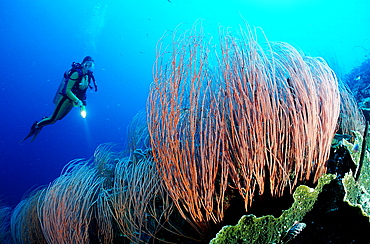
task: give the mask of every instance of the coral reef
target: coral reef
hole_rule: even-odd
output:
[[[148,98],[148,129],[153,149],[153,156],[167,190],[181,215],[202,234],[208,233],[213,225],[219,225],[223,223],[226,204],[225,198],[232,187],[243,198],[246,212],[252,207],[255,196],[267,195],[276,198],[283,196],[287,191],[291,194],[298,184],[308,181],[315,182],[326,171],[325,162],[329,156],[331,142],[336,128],[340,107],[339,91],[336,76],[324,60],[305,55],[287,43],[266,41],[268,45],[260,45],[257,41],[256,34],[248,27],[235,32],[220,28],[219,37],[220,45],[215,50],[200,26],[196,24],[194,28],[181,35],[174,34],[170,39],[173,43],[167,46],[166,39],[159,41],[159,47],[168,47],[163,50],[158,50],[154,79]]]
[[[344,79],[346,83],[349,87],[352,92],[354,97],[357,102],[359,107],[362,111],[365,117],[369,122],[370,118],[370,59],[367,58],[358,66],[352,69],[350,73],[346,74]]]
[[[354,93],[344,84],[339,84],[336,75],[324,60],[307,56],[286,43],[266,41],[267,45],[260,45],[253,30],[249,28],[233,33],[228,29],[220,29],[219,49],[215,50],[199,24],[195,24],[194,28],[180,35],[176,31],[170,39],[172,43],[168,47],[164,39],[159,42],[154,78],[148,98],[147,111],[140,111],[133,119],[129,127],[127,148],[111,142],[99,145],[90,160],[75,160],[68,164],[60,176],[48,186],[36,190],[23,199],[13,211],[10,223],[13,240],[0,235],[0,240],[22,244],[28,243],[205,243],[215,236],[211,243],[369,243],[370,183],[369,153],[360,132],[354,132],[355,138],[349,135],[354,130],[362,131],[363,117],[352,94],[366,103],[370,96],[358,83]],[[366,81],[368,62],[348,77],[349,81]],[[7,228],[9,212],[4,209],[1,227]],[[266,204],[274,205],[278,201],[284,202],[272,211]],[[342,134],[334,136],[335,142],[331,143],[338,125]],[[361,172],[358,178],[351,175]]]
[[[211,240],[210,244],[237,243],[271,243],[278,242],[283,239],[287,232],[296,222],[300,222],[303,218],[313,207],[319,194],[322,190],[323,186],[331,182],[336,177],[333,175],[323,175],[319,180],[317,187],[313,189],[303,185],[299,186],[293,194],[294,202],[292,207],[282,213],[280,217],[276,218],[270,215],[258,218],[253,215],[247,215],[242,217],[236,226],[226,226],[217,234],[215,238]]]
[[[299,186],[294,194],[294,202],[291,208],[284,210],[280,217],[275,217],[270,215],[257,218],[255,215],[246,215],[241,218],[237,225],[233,226],[225,226],[210,243],[214,244],[223,243],[305,243],[370,243],[370,238],[367,234],[370,230],[369,216],[363,211],[364,207],[364,202],[358,203],[357,197],[363,193],[354,180],[352,174],[347,174],[343,179],[339,179],[333,175],[325,175],[321,177],[317,186],[314,190],[305,186]],[[298,223],[304,223],[308,226],[300,233],[296,233],[297,237],[291,241],[287,241],[286,236],[293,226]],[[366,198],[368,201],[368,194]]]
[[[354,68],[349,72],[351,73],[346,74],[344,79],[353,93],[355,98],[359,102],[364,99],[370,97],[370,64],[370,59],[368,58],[363,61],[360,65]]]
[[[11,232],[13,239],[14,243],[27,244],[25,243],[36,244],[43,244],[47,242],[43,234],[39,220],[37,211],[38,203],[39,199],[43,199],[44,192],[38,189],[33,192],[29,194],[17,205],[12,214],[10,223],[11,225]]]
[[[247,215],[242,217],[236,226],[225,226],[210,243],[286,243],[284,240],[284,234],[294,222],[298,223],[302,221],[308,224],[307,230],[303,230],[302,234],[297,234],[297,239],[288,243],[311,243],[315,240],[319,243],[326,243],[336,241],[339,243],[370,243],[370,238],[366,234],[370,229],[370,183],[370,179],[369,175],[370,171],[370,154],[364,147],[365,153],[364,164],[357,182],[354,177],[355,172],[350,170],[339,178],[332,175],[325,175],[321,177],[317,186],[314,190],[303,185],[298,187],[294,194],[294,202],[291,208],[284,211],[280,217],[276,218],[270,215],[258,218],[253,215]],[[355,137],[352,143],[341,137],[341,142],[349,154],[354,163],[358,168],[362,147],[363,137],[360,132],[354,131]],[[296,216],[288,216],[293,212]],[[298,212],[296,206],[300,206]],[[309,241],[305,240],[308,235]],[[335,146],[340,147],[336,143]],[[306,201],[310,201],[308,205]]]
[[[367,149],[369,145],[363,144],[363,136],[359,132],[353,131],[356,136],[353,143],[348,142],[347,140],[343,139],[343,145],[346,147],[350,154],[352,159],[357,167],[356,173],[359,169],[361,152],[364,150],[364,157],[363,162],[364,162],[361,166],[361,172],[357,180],[354,179],[350,173],[346,174],[343,180],[346,192],[345,199],[350,205],[359,207],[363,211],[365,215],[370,216],[370,154]],[[365,148],[362,147],[365,146]]]
[[[0,243],[12,244],[12,238],[10,230],[10,220],[12,212],[12,210],[11,208],[6,206],[1,203],[0,204]]]

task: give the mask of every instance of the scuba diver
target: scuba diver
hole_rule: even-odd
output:
[[[53,124],[58,120],[62,119],[70,112],[73,107],[80,107],[81,115],[84,119],[86,116],[86,93],[88,86],[91,90],[93,88],[90,84],[92,80],[94,85],[95,91],[97,91],[97,87],[95,79],[93,75],[94,65],[94,60],[90,56],[86,56],[83,60],[81,64],[73,62],[70,70],[66,71],[56,94],[54,98],[53,102],[56,106],[54,111],[52,115],[48,117],[44,117],[41,121],[37,122],[36,120],[32,126],[29,133],[21,142],[31,137],[32,137],[31,142],[35,139],[40,132],[43,127],[48,125]]]

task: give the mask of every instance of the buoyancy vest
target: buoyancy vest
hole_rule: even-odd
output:
[[[72,68],[66,71],[64,74],[57,91],[54,97],[53,102],[55,104],[57,104],[63,96],[67,96],[66,93],[67,84],[70,79],[71,79],[71,75],[76,72],[78,72],[78,77],[76,80],[75,84],[72,89],[72,91],[79,99],[83,101],[86,100],[86,91],[87,89],[82,90],[78,87],[83,77],[82,66],[80,63],[77,63],[73,62],[71,66],[72,66]],[[93,72],[88,72],[87,77],[88,75],[88,85],[90,89],[94,88],[89,84],[92,80],[95,88],[95,91],[97,91],[97,85],[95,79],[93,75]]]

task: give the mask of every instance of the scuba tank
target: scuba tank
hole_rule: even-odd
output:
[[[63,96],[63,89],[65,92],[66,81],[67,80],[63,77],[62,81],[61,81],[59,86],[54,97],[53,102],[56,106],[57,105],[59,101],[60,101]]]
[[[72,68],[64,73],[63,77],[58,88],[54,97],[53,102],[56,106],[57,105],[61,98],[65,95],[66,85],[69,79],[70,79],[70,75],[74,72],[78,70],[81,70],[82,66],[80,63],[73,62],[71,66],[72,66]]]

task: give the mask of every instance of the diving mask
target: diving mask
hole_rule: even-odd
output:
[[[83,66],[87,71],[93,72],[94,70],[94,63],[92,61],[88,61],[84,63]]]

